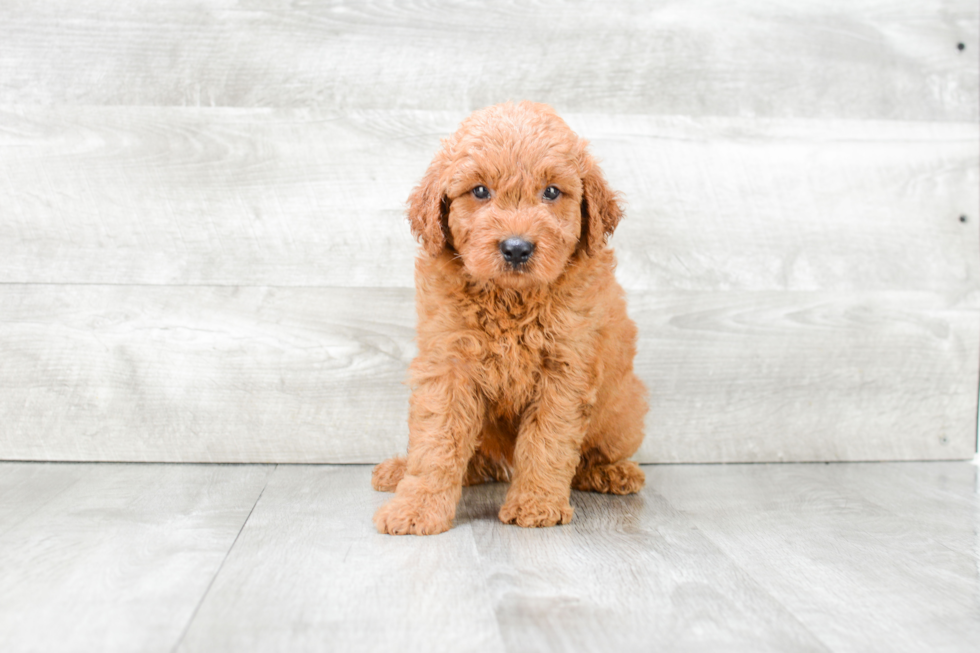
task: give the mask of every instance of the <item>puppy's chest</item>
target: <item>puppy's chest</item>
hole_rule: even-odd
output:
[[[557,334],[539,315],[531,314],[508,315],[478,312],[470,327],[482,334],[483,354],[480,364],[481,380],[484,391],[493,404],[493,411],[500,416],[518,415],[533,400],[544,369],[554,357],[554,345]]]

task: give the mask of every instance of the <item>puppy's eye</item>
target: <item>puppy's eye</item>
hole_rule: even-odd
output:
[[[488,188],[482,185],[478,185],[471,191],[475,198],[482,200],[488,199],[490,196],[490,192]]]
[[[546,200],[555,200],[561,195],[561,191],[555,186],[552,185],[547,187],[544,191],[543,195]]]

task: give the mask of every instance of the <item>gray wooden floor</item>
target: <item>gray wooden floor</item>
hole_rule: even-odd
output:
[[[369,518],[386,497],[369,489],[369,466],[348,466],[1,463],[0,470],[0,625],[4,651],[645,651],[975,651],[980,638],[980,506],[977,467],[967,462],[919,463],[646,466],[648,485],[640,496],[613,497],[574,493],[574,523],[554,529],[526,530],[500,524],[494,516],[507,488],[498,484],[466,490],[454,530],[440,536],[397,538],[376,534]]]

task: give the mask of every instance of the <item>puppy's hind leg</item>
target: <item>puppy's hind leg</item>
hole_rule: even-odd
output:
[[[468,467],[463,482],[464,486],[471,486],[491,482],[502,482],[509,483],[512,479],[512,469],[509,461],[513,459],[514,442],[516,438],[516,434],[510,424],[492,420],[488,420],[484,425],[479,446],[469,461]]]
[[[643,422],[647,409],[642,382],[630,371],[618,379],[616,387],[604,389],[601,401],[590,428],[572,484],[573,489],[616,494],[630,494],[638,492],[644,486],[645,476],[637,463],[628,460],[638,450],[643,439]]]
[[[464,486],[472,486],[490,482],[511,482],[511,470],[505,461],[487,455],[479,449],[470,460],[463,483]]]
[[[398,484],[404,476],[407,462],[406,457],[393,457],[375,466],[373,471],[371,480],[372,486],[376,491],[389,492],[394,492]]]
[[[577,490],[623,495],[636,493],[642,488],[645,482],[645,475],[636,462],[625,460],[611,463],[602,461],[605,457],[593,450],[583,455],[572,481],[572,487]]]

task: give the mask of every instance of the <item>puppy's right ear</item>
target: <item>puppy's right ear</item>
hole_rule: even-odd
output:
[[[408,216],[412,233],[430,255],[438,255],[442,249],[446,248],[449,235],[448,218],[449,200],[445,192],[444,174],[447,168],[444,152],[440,152],[430,165],[419,185],[414,188],[409,197]]]

